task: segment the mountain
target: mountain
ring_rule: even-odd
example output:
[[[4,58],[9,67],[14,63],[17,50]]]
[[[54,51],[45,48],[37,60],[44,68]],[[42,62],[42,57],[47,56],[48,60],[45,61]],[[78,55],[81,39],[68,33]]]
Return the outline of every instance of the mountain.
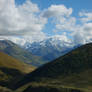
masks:
[[[43,59],[42,61],[41,57],[34,55],[25,50],[19,46],[12,42],[8,40],[0,40],[0,51],[2,51],[7,54],[21,61],[25,61],[24,62],[34,66],[41,66],[39,65],[43,64]]]
[[[92,92],[92,43],[91,43],[89,44],[88,44],[81,46],[74,50],[73,50],[67,54],[63,56],[62,56],[55,60],[42,66],[31,73],[27,75],[21,80],[16,84],[16,88],[22,87],[24,85],[25,89],[26,88],[23,92],[30,92],[31,89],[31,92],[37,92],[37,89],[40,92],[53,92],[51,91],[55,89],[57,91],[52,91],[54,92]]]
[[[75,47],[73,46],[72,46],[71,42],[66,41],[62,40],[62,38],[57,36],[55,37],[51,37],[44,40],[40,42],[35,42],[31,43],[27,42],[24,44],[24,48],[26,48],[26,50],[27,50],[31,53],[35,55],[40,56],[42,57],[44,61],[51,61],[59,57],[60,56],[61,56],[67,53],[73,49]]]
[[[16,81],[22,77],[26,74],[33,71],[35,68],[24,63],[18,60],[17,60],[10,56],[2,52],[0,52],[0,86],[9,86],[9,85],[12,80],[13,83],[15,79]]]

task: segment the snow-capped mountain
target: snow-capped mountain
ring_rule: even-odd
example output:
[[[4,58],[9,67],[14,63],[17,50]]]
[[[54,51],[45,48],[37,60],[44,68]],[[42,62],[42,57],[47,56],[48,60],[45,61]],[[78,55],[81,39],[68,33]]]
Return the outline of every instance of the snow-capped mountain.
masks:
[[[64,39],[60,38],[62,37],[55,36],[57,37],[51,37],[44,40],[40,42],[36,42],[32,43],[27,42],[24,44],[24,48],[26,48],[26,50],[27,50],[33,54],[36,55],[40,56],[46,61],[51,61],[59,57],[60,56],[61,56],[65,54],[71,50],[72,50],[74,46],[73,46],[72,42],[67,39],[62,38]]]

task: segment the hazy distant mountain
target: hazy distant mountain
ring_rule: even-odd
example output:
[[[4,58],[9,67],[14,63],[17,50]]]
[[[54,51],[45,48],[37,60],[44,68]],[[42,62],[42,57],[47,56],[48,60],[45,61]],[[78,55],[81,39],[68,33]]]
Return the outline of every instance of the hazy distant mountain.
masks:
[[[32,43],[26,42],[24,46],[25,49],[26,47],[26,51],[27,50],[33,54],[39,56],[40,56],[46,61],[51,61],[59,57],[60,56],[64,55],[65,54],[74,48],[72,44],[70,43],[72,42],[65,42],[59,37],[53,37],[46,39],[40,42],[36,42]]]
[[[42,63],[43,65],[43,59],[42,61],[41,57],[34,55],[30,53],[24,49],[12,42],[8,40],[0,40],[0,51],[2,51],[7,54],[21,61],[24,61],[26,63],[31,64],[29,65],[40,66]]]
[[[76,49],[63,56],[59,58],[54,61],[44,65],[33,72],[27,75],[20,81],[15,85],[18,87],[20,87],[27,84],[28,85],[30,86],[23,92],[37,92],[38,89],[39,91],[40,92],[50,92],[51,89],[51,92],[92,92],[92,42],[91,44],[87,44]],[[56,90],[57,91],[52,91],[52,90]],[[78,91],[81,90],[83,91]],[[77,90],[74,90],[75,89]]]

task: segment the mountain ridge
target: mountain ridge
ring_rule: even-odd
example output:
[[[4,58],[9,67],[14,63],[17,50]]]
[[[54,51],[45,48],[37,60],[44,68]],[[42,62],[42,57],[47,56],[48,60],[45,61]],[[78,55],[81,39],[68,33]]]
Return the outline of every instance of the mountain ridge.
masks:
[[[46,61],[51,61],[59,57],[60,56],[61,56],[67,53],[76,47],[70,43],[72,42],[68,42],[67,40],[65,41],[62,40],[61,37],[51,37],[53,38],[49,38],[39,42],[32,42],[34,43],[27,42],[24,44],[24,48],[28,51],[35,55],[40,56]]]
[[[50,62],[37,69],[23,78],[23,80],[22,80],[17,83],[17,87],[15,88],[19,88],[19,87],[27,84],[28,86],[28,83],[30,88],[35,87],[36,90],[36,87],[42,86],[43,88],[44,84],[46,88],[46,85],[54,87],[60,87],[61,84],[61,88],[63,86],[71,88],[72,87],[78,89],[83,90],[83,92],[91,92],[92,90],[92,82],[91,84],[92,78],[91,79],[92,73],[92,43],[89,43],[91,44],[87,44],[79,47],[77,49],[73,50],[65,55],[61,57],[60,57],[52,62]],[[75,92],[82,92],[80,91],[73,91]],[[64,92],[68,92],[68,91],[64,91]],[[31,90],[27,91],[30,92],[30,91]],[[73,92],[71,91],[69,91],[69,92]],[[34,90],[33,92],[35,92]]]
[[[31,53],[30,53],[24,49],[22,48],[18,45],[8,40],[0,40],[0,51],[1,51],[15,58],[16,59],[21,60],[19,61],[24,61],[24,62],[34,66],[39,66],[43,63],[43,59],[42,61],[41,57],[34,55]]]

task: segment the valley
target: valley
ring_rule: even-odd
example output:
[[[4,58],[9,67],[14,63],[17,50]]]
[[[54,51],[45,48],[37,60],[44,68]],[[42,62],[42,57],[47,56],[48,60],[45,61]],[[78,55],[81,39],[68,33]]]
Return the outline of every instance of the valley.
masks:
[[[5,42],[3,42],[4,44],[5,45],[3,46],[1,44],[0,47],[1,49],[0,54],[0,90],[2,90],[2,92],[7,92],[5,91],[12,92],[49,92],[92,92],[92,55],[92,43],[87,44],[76,48],[71,50],[70,52],[56,59],[41,66],[37,68],[32,65],[32,64],[30,65],[24,62],[19,60],[20,59],[15,58],[11,55],[8,55],[10,54],[3,52],[9,49],[6,48],[5,50],[4,46],[5,46],[7,46],[8,47]],[[11,52],[11,50],[8,51]],[[2,50],[2,46],[3,48]],[[9,45],[10,47],[10,44]],[[17,81],[14,81],[15,80]]]
[[[0,0],[0,92],[92,92],[92,0]]]

